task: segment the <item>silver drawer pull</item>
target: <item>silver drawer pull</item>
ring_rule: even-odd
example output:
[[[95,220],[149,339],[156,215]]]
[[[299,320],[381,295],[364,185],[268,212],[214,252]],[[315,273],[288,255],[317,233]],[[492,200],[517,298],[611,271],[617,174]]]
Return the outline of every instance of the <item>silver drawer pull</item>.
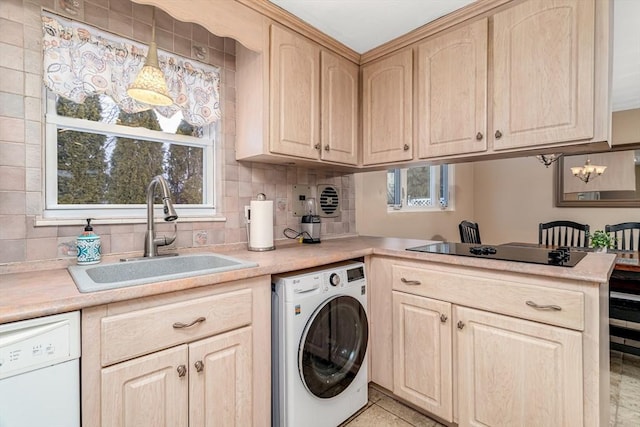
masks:
[[[200,323],[204,322],[206,319],[205,317],[199,317],[190,323],[186,324],[185,323],[177,322],[173,324],[173,328],[178,329],[184,328],[188,328]]]
[[[403,277],[401,278],[401,282],[407,285],[421,285],[421,282],[417,280],[408,280]]]
[[[534,308],[542,310],[550,310],[561,311],[562,309],[560,306],[556,305],[539,305],[532,301],[526,301],[526,305],[527,305]]]

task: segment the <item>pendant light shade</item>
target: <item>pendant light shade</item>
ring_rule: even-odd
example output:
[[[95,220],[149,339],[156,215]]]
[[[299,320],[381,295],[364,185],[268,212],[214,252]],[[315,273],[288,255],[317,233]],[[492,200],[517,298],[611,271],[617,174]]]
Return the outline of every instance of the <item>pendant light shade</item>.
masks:
[[[152,35],[145,64],[134,81],[127,90],[128,95],[135,100],[149,105],[164,106],[172,105],[173,101],[169,94],[163,72],[159,67],[157,49],[157,45],[155,41],[155,9],[154,7],[152,22]]]

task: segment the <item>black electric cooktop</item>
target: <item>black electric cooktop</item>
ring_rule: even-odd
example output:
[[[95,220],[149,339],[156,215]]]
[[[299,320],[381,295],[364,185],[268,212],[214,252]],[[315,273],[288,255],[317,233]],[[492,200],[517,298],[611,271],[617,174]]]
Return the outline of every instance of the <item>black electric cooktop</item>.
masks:
[[[530,263],[537,264],[570,267],[574,266],[588,254],[586,252],[576,251],[575,248],[564,247],[560,247],[552,249],[544,248],[535,248],[522,246],[508,245],[497,245],[493,246],[489,245],[458,243],[438,243],[410,248],[405,250],[420,252],[464,256]]]

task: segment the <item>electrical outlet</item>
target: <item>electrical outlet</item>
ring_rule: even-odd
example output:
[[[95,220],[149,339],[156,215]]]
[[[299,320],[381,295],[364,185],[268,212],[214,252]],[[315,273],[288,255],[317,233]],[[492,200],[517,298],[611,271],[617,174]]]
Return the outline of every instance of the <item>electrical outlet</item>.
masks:
[[[245,220],[249,221],[250,219],[249,214],[250,216],[250,206],[244,206],[244,216]]]
[[[299,217],[305,215],[305,201],[309,198],[313,197],[312,192],[311,186],[305,185],[293,185],[292,196],[293,199],[291,205],[292,212],[293,216]]]

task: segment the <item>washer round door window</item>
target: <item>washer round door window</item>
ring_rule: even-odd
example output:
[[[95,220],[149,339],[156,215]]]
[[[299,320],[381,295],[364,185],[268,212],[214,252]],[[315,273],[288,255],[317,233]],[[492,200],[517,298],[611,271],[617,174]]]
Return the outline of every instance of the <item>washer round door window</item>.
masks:
[[[360,369],[365,356],[368,340],[368,323],[365,310],[358,300],[350,296],[338,296],[331,299],[318,308],[307,325],[303,334],[299,351],[299,369],[302,380],[306,388],[314,395],[321,398],[331,398],[339,394],[351,384]]]

